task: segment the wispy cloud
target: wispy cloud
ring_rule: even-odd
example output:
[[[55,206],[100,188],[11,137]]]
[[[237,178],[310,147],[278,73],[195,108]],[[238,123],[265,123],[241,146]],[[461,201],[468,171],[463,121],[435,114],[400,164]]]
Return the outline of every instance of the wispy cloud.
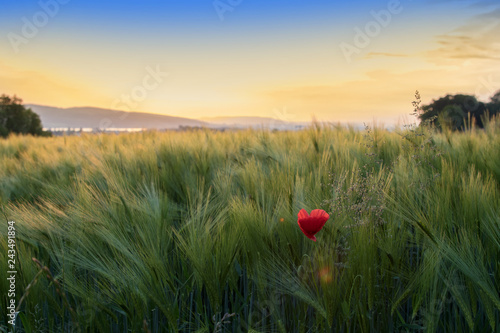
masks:
[[[429,61],[440,64],[456,61],[464,61],[474,59],[479,59],[500,60],[500,43],[498,37],[500,34],[500,8],[497,2],[495,8],[476,16],[460,27],[449,33],[436,36],[436,41],[439,47],[430,51],[426,54]],[[490,1],[475,2],[476,5],[490,3]]]

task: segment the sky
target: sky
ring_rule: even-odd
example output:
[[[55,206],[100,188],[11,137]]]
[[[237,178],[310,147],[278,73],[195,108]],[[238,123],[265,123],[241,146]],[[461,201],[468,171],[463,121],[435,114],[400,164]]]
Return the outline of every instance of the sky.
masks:
[[[128,111],[139,111],[191,118],[250,116],[270,117],[290,121],[366,122],[392,124],[408,121],[416,89],[420,91],[424,104],[449,93],[472,94],[485,101],[500,88],[500,1],[419,0],[361,1],[303,0],[144,0],[140,1],[48,0],[33,1],[3,0],[0,4],[0,94],[17,95],[26,103],[63,107],[89,106]]]

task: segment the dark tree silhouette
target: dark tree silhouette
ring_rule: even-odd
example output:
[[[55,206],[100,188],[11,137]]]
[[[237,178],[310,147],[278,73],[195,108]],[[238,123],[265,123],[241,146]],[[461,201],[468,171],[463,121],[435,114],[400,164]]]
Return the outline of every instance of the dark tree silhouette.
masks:
[[[500,113],[500,90],[499,90],[490,98],[490,102],[487,105],[488,110],[491,115]]]
[[[42,125],[39,116],[30,109],[25,107],[22,104],[22,100],[15,96],[13,98],[6,95],[0,95],[0,137],[7,137],[10,133],[23,134],[29,134],[41,136],[51,136],[50,132],[43,131]]]
[[[500,90],[498,91],[492,96],[490,100],[491,100],[491,103],[495,103],[500,104]]]
[[[433,100],[430,104],[422,106],[422,111],[419,117],[421,121],[432,124],[439,128],[447,127],[453,130],[460,130],[464,128],[464,122],[470,114],[471,121],[474,121],[476,126],[480,128],[484,128],[483,121],[483,117],[485,116],[488,109],[486,104],[477,100],[475,96],[469,95],[458,94],[456,95],[448,95],[437,100]]]

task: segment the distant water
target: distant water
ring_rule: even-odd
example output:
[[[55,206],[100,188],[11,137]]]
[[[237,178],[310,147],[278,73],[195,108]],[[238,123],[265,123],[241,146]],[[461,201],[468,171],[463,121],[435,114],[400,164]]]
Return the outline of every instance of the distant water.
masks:
[[[43,130],[47,131],[56,132],[84,132],[88,133],[97,132],[139,132],[145,130],[144,128],[103,128],[105,129],[97,128],[71,128],[65,127],[63,128],[44,128]]]

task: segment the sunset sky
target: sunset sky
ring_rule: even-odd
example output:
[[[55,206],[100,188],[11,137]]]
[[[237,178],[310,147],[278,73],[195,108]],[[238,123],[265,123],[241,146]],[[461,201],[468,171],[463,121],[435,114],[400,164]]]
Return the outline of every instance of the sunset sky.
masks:
[[[318,120],[347,122],[378,121],[389,124],[411,113],[414,92],[418,89],[425,103],[448,93],[469,93],[485,100],[500,88],[500,1],[405,0],[401,1],[264,0],[202,0],[107,1],[51,0],[31,1],[7,0],[0,4],[0,93],[19,96],[27,103],[62,107],[87,106],[156,113],[192,118],[226,116],[256,116],[280,118],[291,121],[309,121],[313,116]]]

